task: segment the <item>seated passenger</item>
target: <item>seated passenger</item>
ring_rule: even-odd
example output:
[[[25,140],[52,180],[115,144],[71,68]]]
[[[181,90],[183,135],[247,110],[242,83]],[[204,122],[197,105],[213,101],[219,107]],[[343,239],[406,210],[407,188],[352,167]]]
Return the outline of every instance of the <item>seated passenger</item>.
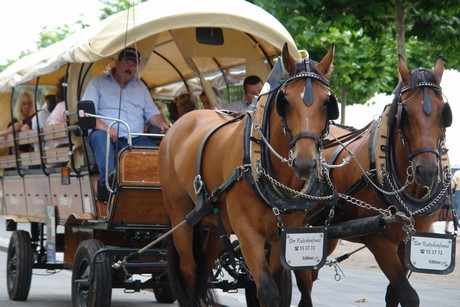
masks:
[[[56,97],[56,101],[59,101],[55,107],[52,111],[46,122],[46,126],[54,125],[62,123],[66,123],[66,108],[64,98],[64,76],[59,81],[57,85]],[[68,137],[63,137],[61,138],[55,139],[47,141],[46,144],[45,149],[51,149],[66,146],[68,143]]]
[[[34,95],[29,91],[23,91],[18,97],[15,104],[14,111],[14,117],[12,121],[8,124],[8,128],[4,131],[0,131],[0,135],[4,135],[9,134],[13,132],[13,127],[15,132],[31,130],[32,128],[32,117],[34,116],[35,112]],[[28,152],[32,150],[32,145],[30,144],[19,145],[19,152]],[[12,154],[12,151],[10,147],[10,154]]]
[[[56,96],[56,91],[54,88],[50,88],[43,97],[45,104],[43,108],[37,111],[35,115],[32,119],[32,128],[33,130],[37,130],[38,128],[42,128],[46,125],[46,121],[47,121],[52,111],[53,111],[56,106],[57,101]],[[39,144],[37,143],[35,144],[34,145],[34,150],[37,151],[39,150]],[[45,145],[42,141],[42,148]]]
[[[243,83],[244,97],[243,101],[232,103],[224,107],[224,109],[233,111],[238,112],[246,111],[253,102],[254,97],[259,95],[263,87],[263,82],[257,75],[252,75],[245,78]]]
[[[125,48],[119,55],[112,70],[106,75],[95,77],[90,81],[82,98],[84,100],[90,100],[94,102],[96,113],[103,116],[121,119],[130,125],[131,132],[143,133],[145,124],[149,123],[160,128],[161,133],[166,133],[170,126],[155,105],[148,89],[142,81],[136,77],[138,64],[142,61],[139,54],[134,48]],[[89,133],[89,141],[94,153],[100,176],[98,192],[98,198],[103,201],[107,201],[109,195],[105,185],[106,175],[106,139],[108,134],[111,141],[108,155],[109,159],[108,168],[108,174],[114,170],[114,150],[120,150],[128,146],[127,140],[128,132],[125,126],[121,124],[116,124],[108,131],[111,121],[104,119],[96,119],[96,128]],[[133,136],[131,144],[139,146],[155,146],[154,140],[146,136]]]
[[[187,112],[198,109],[198,105],[197,101],[194,96],[190,95],[189,93],[185,93],[175,97],[173,101],[169,106],[170,119],[174,122]]]
[[[213,87],[212,87],[216,100],[216,106],[213,105],[210,100],[206,93],[204,91],[200,94],[200,98],[204,109],[209,109],[220,108],[222,104],[221,98],[221,94],[219,90],[217,88]]]

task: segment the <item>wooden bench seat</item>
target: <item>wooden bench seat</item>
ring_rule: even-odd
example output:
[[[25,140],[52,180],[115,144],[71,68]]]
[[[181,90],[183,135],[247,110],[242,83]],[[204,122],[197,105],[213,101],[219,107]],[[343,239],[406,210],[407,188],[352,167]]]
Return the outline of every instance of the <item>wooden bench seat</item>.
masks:
[[[0,168],[9,168],[16,167],[16,163],[15,156],[13,155],[7,155],[5,156],[1,156],[0,159]]]
[[[66,123],[64,123],[40,128],[40,139],[36,130],[22,131],[17,134],[17,145],[31,144],[59,139],[67,137]],[[55,163],[64,163],[69,161],[71,153],[68,147],[61,147],[57,148],[52,148],[43,151],[43,162],[48,164]],[[20,153],[19,161],[21,166],[25,166],[40,165],[42,162],[40,151],[36,151],[32,152]],[[14,154],[0,156],[0,168],[12,168],[16,167],[16,158]],[[13,134],[9,134],[4,136],[0,136],[0,148],[8,148],[14,146]]]
[[[40,129],[41,131],[42,140],[46,141],[59,138],[67,137],[67,131],[65,122],[64,123],[58,124],[44,127]]]
[[[14,142],[12,133],[7,135],[4,135],[0,136],[0,148],[8,148],[14,146]]]

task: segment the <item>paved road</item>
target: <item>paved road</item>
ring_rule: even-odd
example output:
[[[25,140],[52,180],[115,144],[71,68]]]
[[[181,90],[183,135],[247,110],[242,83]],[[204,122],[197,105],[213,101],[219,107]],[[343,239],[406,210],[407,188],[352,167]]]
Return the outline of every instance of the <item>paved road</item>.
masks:
[[[383,274],[359,270],[343,269],[345,276],[338,282],[334,280],[335,270],[330,267],[324,267],[321,271],[319,280],[314,284],[313,295],[313,302],[316,307],[349,307],[353,306],[372,307],[385,306],[384,297],[387,281]],[[8,243],[10,234],[5,232],[4,221],[0,217],[0,306],[25,307],[52,307],[71,306],[71,271],[62,271],[53,275],[48,274],[43,270],[34,270],[29,298],[26,302],[13,302],[9,300],[6,288],[6,258],[5,247]],[[458,284],[425,281],[414,279],[410,282],[420,295],[422,307],[455,307],[460,306],[460,289]],[[169,305],[156,303],[153,294],[148,291],[130,294],[123,293],[122,289],[113,289],[112,307],[137,306],[178,306],[175,304]],[[243,292],[232,294],[222,294],[221,290],[216,290],[222,304],[233,307],[246,306]],[[296,306],[299,300],[299,293],[294,289],[292,306]]]

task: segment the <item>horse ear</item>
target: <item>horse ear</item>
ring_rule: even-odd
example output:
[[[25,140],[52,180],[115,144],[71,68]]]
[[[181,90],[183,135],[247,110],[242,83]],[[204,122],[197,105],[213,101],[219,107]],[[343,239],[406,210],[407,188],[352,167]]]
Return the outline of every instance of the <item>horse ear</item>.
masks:
[[[285,43],[283,47],[282,54],[282,59],[284,71],[283,74],[287,75],[288,76],[295,74],[296,60],[290,55],[287,43]]]
[[[435,63],[434,72],[435,76],[438,78],[438,82],[440,83],[442,79],[442,76],[444,71],[444,67],[443,60],[441,56],[438,56]]]
[[[409,84],[410,78],[410,72],[405,62],[403,57],[399,54],[398,55],[398,71],[401,79],[403,83],[403,85],[407,86]]]
[[[333,62],[335,50],[335,45],[333,42],[328,52],[323,58],[317,65],[317,67],[319,71],[322,75],[327,77],[332,73],[333,69]]]

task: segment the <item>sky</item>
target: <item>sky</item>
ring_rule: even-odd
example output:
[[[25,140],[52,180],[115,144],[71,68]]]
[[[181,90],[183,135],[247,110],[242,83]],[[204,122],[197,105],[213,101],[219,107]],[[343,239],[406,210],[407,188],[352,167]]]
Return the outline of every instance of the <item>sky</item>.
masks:
[[[0,64],[5,64],[8,59],[17,59],[21,51],[30,50],[35,50],[36,43],[39,39],[39,34],[45,25],[49,30],[65,24],[71,25],[79,19],[88,24],[97,23],[103,6],[98,0],[15,0],[7,1],[3,8],[4,13],[0,21],[0,36],[3,42],[0,54]],[[454,115],[453,125],[447,129],[447,147],[449,151],[449,157],[452,165],[460,167],[460,142],[458,138],[460,134],[460,121],[456,116],[460,111],[460,71],[446,70],[441,84],[444,93],[449,101]],[[391,102],[391,96],[379,95],[377,99],[378,103],[371,106],[356,105],[346,108],[346,124],[359,128],[365,125],[375,116],[380,115],[385,104]],[[411,67],[409,58],[408,66]]]
[[[39,41],[39,34],[44,26],[51,30],[66,24],[70,26],[77,21],[80,20],[87,24],[93,24],[97,22],[101,13],[100,9],[104,6],[97,0],[13,0],[11,1],[6,1],[2,6],[3,15],[0,19],[0,36],[2,40],[2,46],[0,53],[0,64],[6,64],[8,59],[14,60],[18,58],[21,52],[27,50],[35,50],[36,42]]]

